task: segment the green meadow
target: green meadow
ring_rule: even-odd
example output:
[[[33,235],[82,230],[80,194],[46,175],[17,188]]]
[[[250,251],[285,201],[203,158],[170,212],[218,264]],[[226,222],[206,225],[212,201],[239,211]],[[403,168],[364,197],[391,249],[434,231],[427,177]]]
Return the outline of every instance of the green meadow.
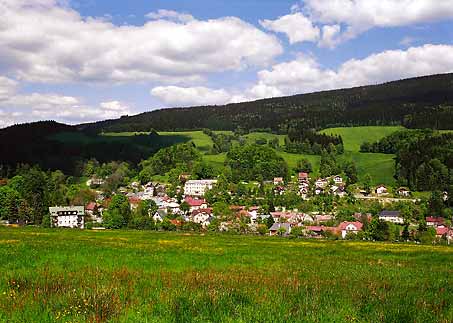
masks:
[[[271,237],[127,231],[98,231],[57,230],[30,228],[0,228],[0,322],[294,322],[453,322],[453,280],[452,271],[453,251],[452,247],[339,241],[309,241]]]
[[[364,141],[372,142],[376,141],[394,132],[405,128],[395,126],[370,126],[366,127],[329,128],[321,132],[328,134],[341,135],[344,141],[345,153],[338,158],[346,160],[352,160],[356,163],[358,170],[359,180],[362,180],[366,174],[370,174],[374,184],[380,184],[393,185],[395,181],[393,180],[394,168],[394,155],[367,153],[360,153],[360,146]],[[183,132],[160,132],[160,145],[165,146],[171,145],[172,143],[193,142],[203,155],[203,159],[215,168],[216,170],[221,171],[224,166],[226,154],[221,154],[211,155],[210,153],[213,143],[210,137],[201,131],[187,131]],[[307,159],[312,163],[314,176],[319,175],[320,156],[295,154],[285,152],[280,150],[276,152],[285,159],[291,169],[295,168],[299,160],[303,158]],[[274,138],[278,138],[280,146],[284,145],[284,135],[279,135],[268,133],[258,132],[254,132],[244,136],[247,142],[252,144],[258,139],[265,139],[269,141]],[[99,140],[117,141],[124,142],[131,141],[134,136],[147,133],[105,133]],[[85,136],[68,138],[63,135],[59,140],[74,140],[81,141],[94,140]],[[231,134],[231,131],[215,131],[218,133]]]
[[[366,174],[370,174],[372,178],[373,183],[380,184],[393,185],[395,181],[393,177],[395,164],[394,155],[384,154],[364,153],[360,153],[360,145],[364,142],[374,142],[392,133],[405,128],[396,126],[369,126],[365,127],[330,128],[321,132],[328,134],[341,135],[344,142],[345,154],[338,158],[348,160],[353,160],[357,165],[359,180],[363,180]],[[176,135],[185,136],[199,148],[201,152],[206,153],[212,145],[212,139],[201,131],[193,131],[191,132],[161,132],[160,135],[165,136],[172,136]],[[278,154],[284,158],[290,168],[294,169],[300,159],[305,158],[309,160],[313,166],[313,173],[316,177],[319,173],[320,156],[312,155],[305,155],[288,153],[283,151],[277,151]],[[269,133],[253,132],[245,136],[248,143],[254,143],[258,139],[265,139],[269,141],[274,138],[278,138],[281,146],[284,145],[284,135],[278,135]],[[226,154],[220,154],[216,155],[203,155],[204,160],[211,164],[216,170],[221,170],[224,164]],[[217,133],[232,133],[227,131],[220,131]]]

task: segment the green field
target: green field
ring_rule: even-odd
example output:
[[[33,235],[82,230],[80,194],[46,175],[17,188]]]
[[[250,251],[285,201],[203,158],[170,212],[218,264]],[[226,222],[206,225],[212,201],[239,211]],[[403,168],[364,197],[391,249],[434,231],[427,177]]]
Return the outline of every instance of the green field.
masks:
[[[346,160],[353,160],[357,165],[359,180],[363,180],[364,176],[367,174],[371,175],[374,184],[394,185],[395,181],[393,177],[395,170],[395,166],[394,155],[386,154],[360,153],[360,147],[363,142],[374,142],[380,139],[404,128],[399,126],[369,126],[367,127],[328,128],[322,131],[322,133],[337,135],[341,135],[344,143],[345,153],[342,157]]]
[[[393,185],[395,181],[393,180],[394,168],[394,155],[362,153],[359,152],[361,144],[366,141],[372,142],[380,139],[394,132],[405,128],[394,126],[372,126],[366,127],[330,128],[322,131],[323,133],[330,134],[341,135],[343,139],[345,148],[345,154],[340,159],[355,161],[358,169],[359,180],[363,180],[365,174],[370,174],[374,184],[380,184]],[[201,131],[187,131],[185,132],[160,132],[160,140],[166,143],[193,142],[198,149],[203,153],[203,159],[219,171],[223,169],[226,154],[210,155],[209,153],[212,147],[213,143],[210,137]],[[314,176],[319,175],[319,169],[320,157],[313,155],[304,155],[288,153],[283,151],[276,152],[285,159],[290,169],[294,169],[298,161],[303,158],[307,159],[312,163]],[[284,146],[284,135],[278,135],[269,133],[256,132],[245,135],[247,142],[251,144],[257,139],[263,139],[270,140],[277,137],[281,146]],[[145,133],[108,133],[103,135],[116,140],[123,140],[136,134],[147,134]],[[216,133],[232,134],[232,131],[216,131]]]
[[[346,151],[351,151],[356,152],[360,151],[360,147],[362,143],[367,142],[374,142],[379,140],[386,136],[390,135],[394,132],[405,129],[400,126],[367,126],[365,127],[356,127],[334,128],[330,128],[322,130],[321,132],[330,135],[341,135],[344,142],[344,147]]]
[[[448,247],[337,241],[309,241],[264,237],[120,231],[89,231],[0,228],[0,321],[5,322],[437,322],[451,322],[453,318],[453,278],[452,274],[453,248]]]

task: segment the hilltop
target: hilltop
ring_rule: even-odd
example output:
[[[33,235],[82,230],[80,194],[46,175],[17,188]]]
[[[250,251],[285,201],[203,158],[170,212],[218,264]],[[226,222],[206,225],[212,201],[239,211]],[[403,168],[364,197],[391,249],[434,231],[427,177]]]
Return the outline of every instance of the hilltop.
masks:
[[[453,129],[453,74],[441,74],[414,78],[374,85],[305,94],[217,106],[201,106],[185,108],[162,109],[131,116],[124,116],[118,119],[80,125],[79,129],[94,132],[148,131],[152,128],[161,131],[174,131],[207,128],[214,130],[234,130],[238,128],[251,129],[269,129],[273,131],[285,132],[290,128],[314,128],[319,129],[333,127],[380,125],[403,125],[409,128],[422,128]]]

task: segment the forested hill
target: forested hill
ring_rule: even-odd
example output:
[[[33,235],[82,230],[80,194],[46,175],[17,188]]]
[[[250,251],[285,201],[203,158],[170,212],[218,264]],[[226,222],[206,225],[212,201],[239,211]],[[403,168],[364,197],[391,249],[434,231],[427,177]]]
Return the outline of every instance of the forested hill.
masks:
[[[441,74],[396,81],[383,84],[276,98],[219,106],[202,106],[187,108],[164,109],[90,124],[80,125],[80,128],[91,132],[112,131],[147,131],[152,128],[161,131],[188,130],[206,128],[217,130],[233,130],[238,128],[253,129],[269,128],[275,131],[287,132],[289,127],[298,129],[309,128],[323,128],[335,126],[370,125],[384,125],[401,124],[410,128],[422,128],[453,129],[453,74]]]

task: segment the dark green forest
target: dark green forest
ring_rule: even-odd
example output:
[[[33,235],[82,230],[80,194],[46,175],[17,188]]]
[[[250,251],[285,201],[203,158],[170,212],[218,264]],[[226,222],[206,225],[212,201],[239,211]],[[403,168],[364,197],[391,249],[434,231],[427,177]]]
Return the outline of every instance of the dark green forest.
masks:
[[[443,74],[403,80],[376,85],[276,98],[219,106],[202,106],[187,108],[164,109],[148,112],[133,116],[125,116],[119,119],[103,121],[79,126],[82,130],[96,133],[104,131],[112,132],[133,131],[148,131],[152,128],[161,131],[189,130],[206,128],[214,130],[226,130],[268,128],[275,132],[287,133],[289,129],[319,129],[331,127],[369,125],[403,125],[409,128],[453,129],[453,74]]]

